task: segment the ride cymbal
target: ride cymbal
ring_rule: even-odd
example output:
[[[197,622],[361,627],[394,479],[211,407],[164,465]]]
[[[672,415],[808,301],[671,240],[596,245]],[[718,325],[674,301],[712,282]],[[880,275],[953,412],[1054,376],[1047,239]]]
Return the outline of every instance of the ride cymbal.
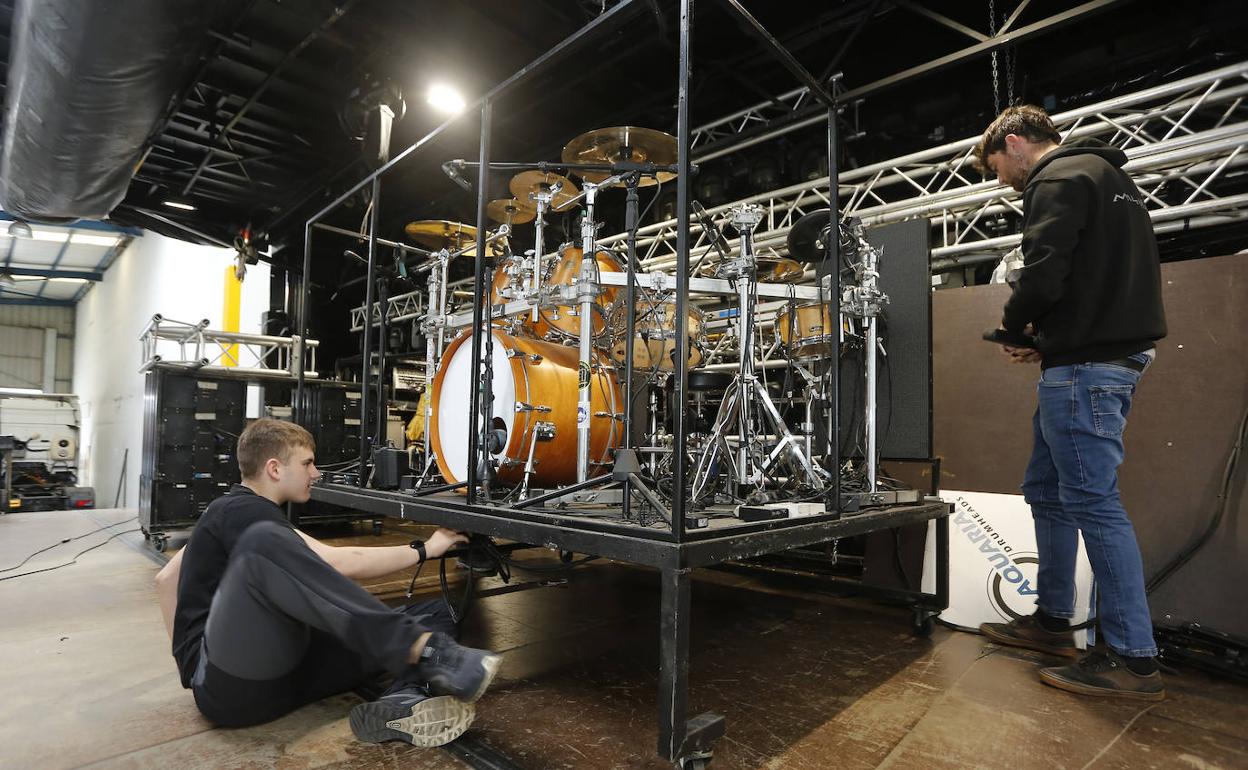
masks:
[[[671,165],[677,163],[677,141],[674,136],[657,130],[630,126],[618,126],[593,130],[575,137],[562,149],[561,160],[565,163],[596,163],[611,164],[619,162],[652,163],[658,165]],[[644,175],[639,182],[639,186],[651,186],[676,178],[674,173],[663,171],[653,177]],[[588,182],[598,183],[608,178],[609,172],[585,171],[576,173]]]

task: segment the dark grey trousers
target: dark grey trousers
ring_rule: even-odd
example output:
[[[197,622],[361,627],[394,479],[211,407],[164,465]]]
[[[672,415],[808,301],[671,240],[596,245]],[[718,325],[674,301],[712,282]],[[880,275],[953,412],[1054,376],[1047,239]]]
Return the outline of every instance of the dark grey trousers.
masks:
[[[412,644],[428,630],[455,634],[455,626],[442,600],[392,610],[318,557],[294,531],[278,523],[258,522],[247,529],[236,544],[212,602],[192,689],[199,709],[210,721],[223,726],[241,726],[267,722],[310,702],[358,687],[387,673],[400,680],[414,675],[408,661]]]

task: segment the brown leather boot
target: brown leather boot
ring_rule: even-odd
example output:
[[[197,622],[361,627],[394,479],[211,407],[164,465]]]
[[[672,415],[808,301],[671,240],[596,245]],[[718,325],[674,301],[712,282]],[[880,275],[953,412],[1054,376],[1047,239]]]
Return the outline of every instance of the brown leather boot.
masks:
[[[1058,632],[1048,631],[1041,626],[1035,615],[1015,619],[1007,623],[983,623],[979,627],[980,632],[994,643],[1002,645],[1023,648],[1074,659],[1078,654],[1075,644],[1073,631],[1068,629]]]

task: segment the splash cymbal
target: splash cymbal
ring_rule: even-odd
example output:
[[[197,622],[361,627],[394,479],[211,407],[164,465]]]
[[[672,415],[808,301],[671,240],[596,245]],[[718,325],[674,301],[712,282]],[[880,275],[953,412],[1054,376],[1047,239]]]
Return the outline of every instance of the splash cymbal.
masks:
[[[529,196],[558,184],[562,185],[558,193],[553,196],[550,207],[557,209],[564,207],[580,194],[579,188],[568,178],[553,172],[543,172],[539,170],[530,170],[521,172],[513,177],[509,184],[509,189],[515,198],[533,205]]]
[[[593,130],[575,137],[562,149],[561,160],[566,163],[602,163],[609,164],[624,161],[670,165],[677,163],[677,141],[674,136],[657,130],[630,126],[619,126]],[[638,186],[650,186],[673,179],[676,175],[670,172],[658,172],[657,177],[642,177]],[[576,172],[587,181],[598,183],[609,177],[609,172]]]
[[[487,205],[487,214],[493,221],[515,225],[528,223],[536,219],[536,208],[532,202],[515,198],[491,200]]]

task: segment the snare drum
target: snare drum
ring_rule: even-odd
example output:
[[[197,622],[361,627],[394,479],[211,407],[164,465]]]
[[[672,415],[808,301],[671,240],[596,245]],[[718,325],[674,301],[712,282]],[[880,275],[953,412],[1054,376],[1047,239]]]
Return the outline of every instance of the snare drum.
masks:
[[[793,359],[804,359],[825,357],[831,355],[836,338],[834,325],[830,317],[830,306],[822,303],[791,304],[777,311],[774,328],[783,348],[788,356]]]
[[[639,298],[636,306],[634,327],[635,331],[633,366],[635,371],[657,369],[661,371],[673,371],[676,349],[676,331],[677,305],[672,302],[655,302]],[[686,332],[691,342],[689,350],[689,368],[695,368],[701,365],[703,358],[702,348],[705,342],[704,313],[696,307],[688,307]],[[619,337],[611,349],[612,358],[621,365],[626,361],[626,306],[621,302],[612,309],[611,326]]]
[[[532,451],[534,466],[533,484],[547,488],[576,482],[578,399],[578,351],[570,346],[493,332],[493,388],[492,427],[504,432],[503,450],[495,455],[499,462],[498,478],[505,483],[518,483],[523,479],[525,466]],[[480,386],[473,378],[471,335],[465,334],[453,341],[446,351],[432,385],[433,412],[429,428],[431,447],[442,475],[449,484],[466,480],[469,457],[469,412],[471,399]],[[596,351],[590,385],[590,476],[600,475],[622,439],[623,400],[612,369]]]

